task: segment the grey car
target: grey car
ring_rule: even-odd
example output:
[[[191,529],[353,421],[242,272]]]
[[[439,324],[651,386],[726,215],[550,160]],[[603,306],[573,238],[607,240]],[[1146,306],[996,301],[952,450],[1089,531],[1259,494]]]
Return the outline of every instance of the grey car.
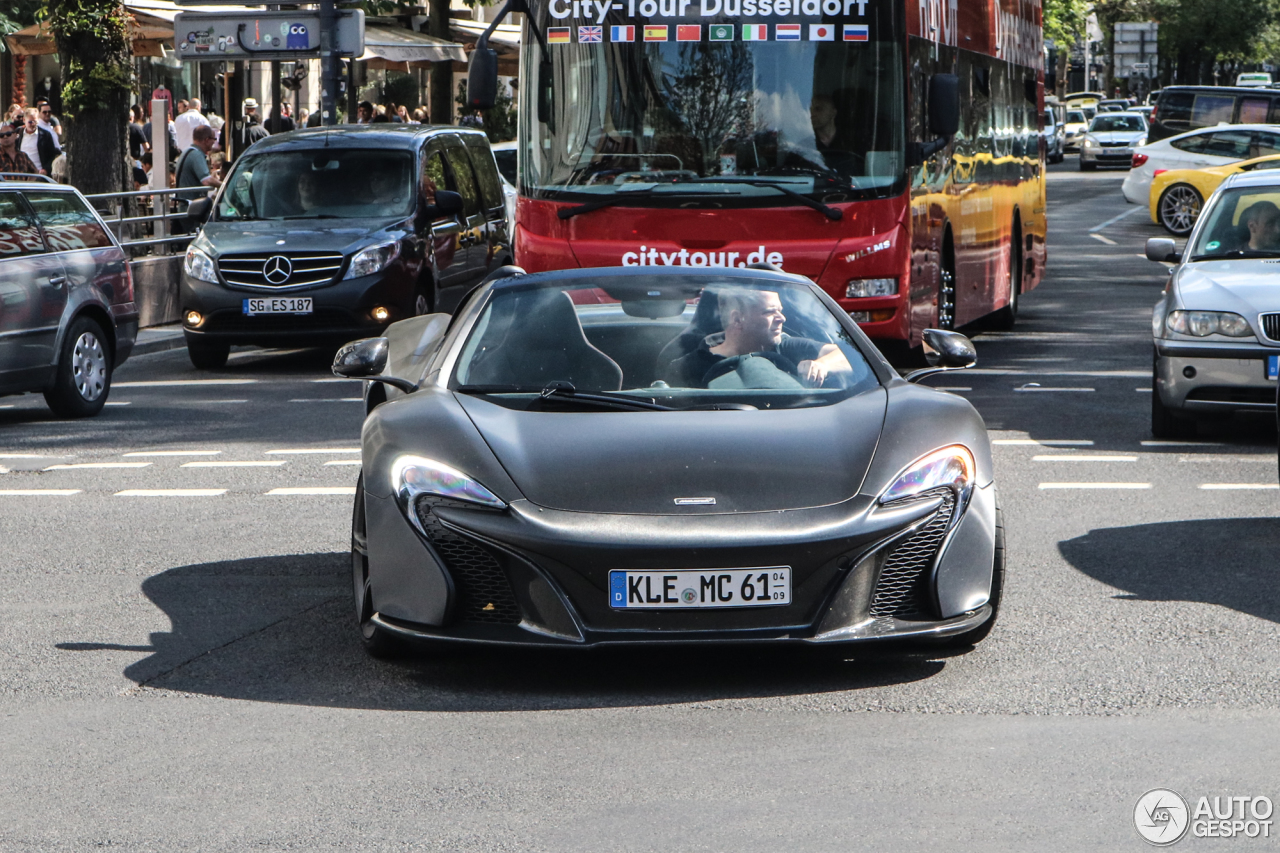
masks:
[[[60,417],[83,417],[98,414],[108,398],[113,369],[129,357],[137,336],[139,314],[134,300],[132,276],[126,254],[97,214],[74,188],[31,176],[0,174],[0,395],[42,391],[50,408]]]
[[[900,379],[846,312],[810,280],[774,269],[706,270],[621,267],[527,274],[511,267],[476,290],[453,316],[416,317],[390,326],[387,336],[348,344],[335,357],[336,374],[371,379],[352,529],[352,586],[359,627],[370,650],[379,654],[403,639],[579,648],[605,644],[780,643],[821,646],[912,638],[969,647],[987,635],[998,614],[1004,575],[1003,539],[986,428],[967,400]],[[925,349],[940,368],[969,366],[977,358],[971,343],[958,333],[927,329]]]
[[[1151,429],[1156,438],[1175,438],[1193,434],[1196,420],[1242,411],[1270,412],[1276,404],[1277,376],[1280,372],[1280,212],[1272,201],[1280,197],[1280,177],[1271,171],[1244,173],[1230,177],[1209,199],[1188,240],[1186,253],[1177,253],[1172,238],[1153,238],[1147,242],[1147,256],[1153,260],[1175,263],[1170,281],[1153,311],[1154,360]]]
[[[1145,117],[1135,112],[1110,113],[1100,112],[1091,122],[1080,143],[1080,169],[1086,171],[1102,166],[1131,166],[1134,149],[1145,144],[1148,127]]]

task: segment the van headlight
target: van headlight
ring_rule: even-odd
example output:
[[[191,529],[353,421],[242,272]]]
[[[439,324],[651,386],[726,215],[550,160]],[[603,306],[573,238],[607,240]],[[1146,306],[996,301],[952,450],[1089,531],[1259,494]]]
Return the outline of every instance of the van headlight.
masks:
[[[400,250],[398,240],[370,247],[360,250],[352,259],[347,271],[343,277],[344,280],[362,277],[374,274],[384,269],[398,257]]]
[[[187,250],[183,265],[184,273],[191,279],[213,283],[217,283],[218,279],[215,265],[212,259],[203,251],[191,245]]]
[[[914,497],[937,488],[948,487],[957,492],[961,506],[966,500],[974,485],[976,467],[972,453],[963,445],[953,445],[933,452],[915,461],[905,469],[879,498],[879,503],[883,504]]]

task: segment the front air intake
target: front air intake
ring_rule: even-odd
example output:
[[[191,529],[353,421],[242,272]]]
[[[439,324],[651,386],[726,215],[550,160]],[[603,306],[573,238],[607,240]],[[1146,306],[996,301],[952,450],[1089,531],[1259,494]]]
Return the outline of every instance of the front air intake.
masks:
[[[486,547],[458,534],[443,524],[433,511],[437,507],[452,507],[474,509],[473,505],[450,499],[424,495],[417,500],[415,510],[432,546],[454,581],[456,596],[454,615],[457,621],[470,623],[517,624],[521,621],[521,612],[515,600],[509,580],[494,556]]]
[[[931,570],[950,525],[956,504],[955,493],[949,487],[929,491],[917,496],[915,500],[942,497],[944,502],[926,524],[909,537],[893,546],[882,569],[872,597],[870,615],[876,618],[890,617],[912,621],[927,621],[937,618],[928,586]]]

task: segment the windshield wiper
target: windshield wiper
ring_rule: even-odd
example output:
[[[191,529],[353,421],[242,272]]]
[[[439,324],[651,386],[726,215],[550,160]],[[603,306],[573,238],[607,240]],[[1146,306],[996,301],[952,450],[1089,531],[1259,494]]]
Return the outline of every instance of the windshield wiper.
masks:
[[[747,181],[736,181],[732,183],[744,183],[751,186],[773,188],[787,196],[793,198],[804,205],[821,212],[829,219],[833,221],[840,221],[843,215],[842,211],[793,190],[779,182],[766,180],[755,179]]]
[[[331,214],[299,214],[297,215],[292,215],[279,217],[280,220],[320,219],[335,219],[344,218],[337,215]]]
[[[566,381],[558,380],[550,383],[542,389],[539,395],[540,400],[562,399],[587,403],[603,407],[629,410],[672,411],[673,408],[652,402],[628,397],[618,397],[600,394],[578,392],[572,384]]]
[[[647,187],[642,189],[621,192],[573,207],[560,209],[557,214],[561,220],[566,220],[580,214],[589,213],[607,207],[624,203],[628,197],[636,195],[652,195],[657,187]],[[662,197],[674,197],[703,196],[705,193],[687,192],[662,193]]]
[[[671,184],[709,184],[744,185],[774,189],[806,206],[823,213],[829,220],[838,221],[842,219],[842,211],[786,187],[782,182],[756,178],[748,180],[724,180],[713,178],[686,179],[673,180]],[[561,208],[557,214],[560,219],[566,220],[574,216],[623,203],[630,195],[653,195],[658,186],[635,190],[631,190],[569,208]],[[664,197],[698,195],[697,193],[671,192],[660,194]]]

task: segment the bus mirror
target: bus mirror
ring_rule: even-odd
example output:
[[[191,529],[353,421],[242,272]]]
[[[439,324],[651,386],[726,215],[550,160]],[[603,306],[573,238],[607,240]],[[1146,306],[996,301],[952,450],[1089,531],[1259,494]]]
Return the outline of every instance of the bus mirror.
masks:
[[[553,65],[548,61],[539,62],[537,84],[537,117],[539,122],[547,125],[549,130],[554,131],[553,106]]]
[[[959,128],[959,116],[960,110],[958,76],[950,74],[935,74],[930,78],[928,96],[929,129],[932,136],[945,138],[955,135]]]
[[[486,46],[478,46],[472,51],[468,70],[467,93],[467,108],[474,110],[486,110],[492,108],[496,101],[498,81],[498,63],[496,51]]]

